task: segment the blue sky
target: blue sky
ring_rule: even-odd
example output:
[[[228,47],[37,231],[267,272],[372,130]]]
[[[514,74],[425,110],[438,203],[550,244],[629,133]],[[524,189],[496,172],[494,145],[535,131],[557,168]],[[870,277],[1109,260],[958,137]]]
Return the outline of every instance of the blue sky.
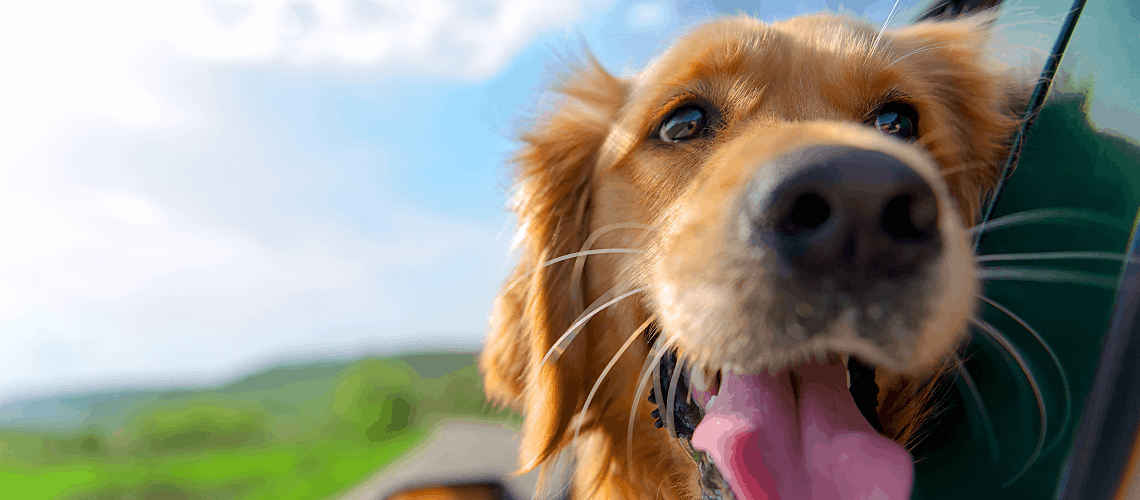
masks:
[[[514,131],[535,108],[554,72],[581,55],[584,42],[612,72],[629,75],[695,22],[738,9],[771,20],[823,9],[843,10],[882,24],[894,0],[871,2],[587,1],[469,0],[258,2],[210,0],[84,2],[50,0],[0,7],[0,154],[0,339],[0,399],[86,387],[211,382],[276,361],[479,344],[493,295],[509,270],[513,222],[506,210],[506,169]],[[916,2],[903,0],[892,26],[912,18]]]

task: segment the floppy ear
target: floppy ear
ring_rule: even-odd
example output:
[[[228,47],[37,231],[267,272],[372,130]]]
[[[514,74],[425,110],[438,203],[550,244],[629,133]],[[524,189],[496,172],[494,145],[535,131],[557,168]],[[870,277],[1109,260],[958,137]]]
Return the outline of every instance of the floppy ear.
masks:
[[[927,55],[902,59],[900,67],[905,67],[910,74],[922,75],[933,84],[932,98],[942,102],[942,108],[953,111],[937,120],[943,132],[953,131],[960,140],[942,141],[930,153],[944,165],[964,167],[957,169],[952,167],[944,174],[967,226],[973,225],[980,214],[983,195],[994,188],[1009,157],[1015,132],[1022,123],[1022,115],[1031,90],[1030,80],[1023,67],[999,60],[994,49],[1002,35],[994,24],[996,11],[990,10],[962,17],[945,14],[928,17],[926,21],[905,29],[932,49]],[[955,3],[987,3],[983,2],[950,2]]]
[[[586,66],[556,89],[564,97],[554,112],[521,136],[523,146],[514,161],[516,194],[513,208],[518,218],[520,261],[496,299],[480,360],[485,390],[492,401],[528,415],[523,424],[520,458],[523,471],[532,469],[554,455],[564,443],[566,431],[583,397],[580,387],[587,360],[584,342],[573,342],[555,362],[542,363],[544,356],[583,310],[581,290],[571,295],[572,260],[542,268],[548,260],[580,250],[588,234],[588,208],[594,164],[607,134],[628,93],[626,84],[606,72],[591,56]]]

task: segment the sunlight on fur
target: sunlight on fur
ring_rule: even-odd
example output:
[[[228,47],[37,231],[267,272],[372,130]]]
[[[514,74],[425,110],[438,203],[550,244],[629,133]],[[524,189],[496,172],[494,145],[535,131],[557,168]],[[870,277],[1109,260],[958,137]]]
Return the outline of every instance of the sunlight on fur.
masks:
[[[523,145],[514,162],[520,261],[496,300],[480,365],[489,398],[525,415],[520,446],[523,471],[553,462],[567,449],[575,461],[574,498],[749,498],[759,491],[833,498],[837,489],[864,487],[843,478],[817,479],[810,463],[826,458],[806,432],[794,447],[808,465],[754,469],[729,452],[708,449],[710,420],[736,418],[746,426],[767,416],[734,408],[744,392],[764,393],[768,383],[789,408],[858,404],[846,390],[829,385],[848,371],[832,369],[856,359],[874,368],[873,418],[849,424],[888,461],[902,455],[931,408],[933,380],[956,367],[954,352],[963,340],[978,300],[979,281],[969,237],[984,194],[995,185],[1019,120],[1027,85],[995,63],[991,48],[992,14],[886,30],[843,16],[811,15],[769,25],[747,17],[723,18],[696,28],[637,75],[619,80],[591,59],[557,88],[564,99],[521,136]],[[685,431],[663,417],[668,433],[656,429],[651,410],[672,417],[678,407],[695,408],[701,424]],[[671,352],[677,367],[663,383],[652,376]],[[821,421],[846,422],[851,410],[822,410]],[[693,389],[675,395],[678,382]],[[651,391],[661,409],[645,400]],[[823,486],[832,496],[812,493]]]

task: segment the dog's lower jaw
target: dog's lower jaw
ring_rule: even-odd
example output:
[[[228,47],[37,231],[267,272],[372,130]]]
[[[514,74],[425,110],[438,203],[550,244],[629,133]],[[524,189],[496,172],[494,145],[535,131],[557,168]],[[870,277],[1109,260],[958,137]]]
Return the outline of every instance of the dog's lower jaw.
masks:
[[[675,352],[669,350],[662,358],[658,378],[667,396],[658,398],[652,389],[649,402],[659,406],[653,413],[658,427],[668,427],[674,443],[683,448],[695,464],[697,495],[706,500],[744,500],[775,495],[782,498],[866,498],[867,493],[890,499],[907,497],[912,473],[909,455],[898,445],[877,433],[881,432],[875,412],[877,390],[873,370],[852,357],[845,364],[837,355],[827,355],[828,363],[809,363],[772,377],[763,374],[747,376],[719,373],[707,378],[702,371],[679,366]],[[849,373],[849,387],[845,392],[843,377]],[[671,419],[666,402],[672,399]],[[713,395],[720,392],[721,402]]]
[[[689,453],[697,467],[699,477],[698,481],[700,490],[701,500],[737,500],[728,481],[716,466],[712,458],[705,452],[694,448],[690,440],[680,439],[680,445]]]
[[[845,368],[840,364],[813,362],[774,375],[725,374],[718,395],[694,435],[693,447],[709,454],[729,483],[738,500],[769,498],[804,498],[840,500],[875,497],[893,500],[908,499],[913,479],[912,458],[902,446],[876,432],[862,416],[847,390]]]

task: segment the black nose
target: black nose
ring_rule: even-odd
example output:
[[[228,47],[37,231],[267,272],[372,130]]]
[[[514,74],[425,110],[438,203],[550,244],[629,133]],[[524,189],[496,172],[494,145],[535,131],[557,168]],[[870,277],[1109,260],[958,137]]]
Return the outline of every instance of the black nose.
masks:
[[[755,242],[775,249],[778,258],[787,263],[791,269],[810,277],[835,276],[857,281],[887,279],[906,275],[940,252],[941,244],[938,228],[939,213],[937,199],[930,185],[902,161],[882,152],[842,147],[812,147],[783,159],[803,166],[774,190],[767,207],[752,214],[753,230],[760,233],[762,240]]]

